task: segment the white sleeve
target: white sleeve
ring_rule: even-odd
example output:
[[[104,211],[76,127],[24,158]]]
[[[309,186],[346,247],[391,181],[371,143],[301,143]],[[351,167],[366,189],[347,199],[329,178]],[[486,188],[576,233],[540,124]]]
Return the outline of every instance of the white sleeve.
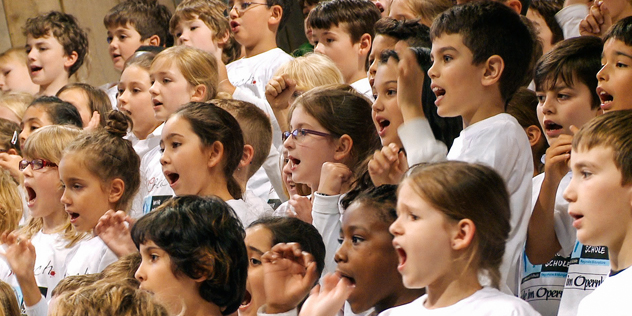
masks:
[[[335,263],[334,258],[336,252],[339,246],[338,240],[340,233],[340,229],[341,225],[340,220],[340,213],[338,207],[338,202],[341,195],[326,196],[316,192],[314,195],[312,213],[313,221],[313,225],[320,233],[326,248],[325,261],[325,266],[322,275],[335,272],[337,264]]]
[[[271,184],[281,201],[284,202],[288,200],[288,196],[285,196],[283,188],[284,184],[283,184],[280,166],[280,153],[272,143],[271,147],[270,152],[263,165],[265,172]]]
[[[447,148],[443,143],[435,139],[434,135],[427,119],[419,117],[408,121],[402,124],[398,129],[398,134],[405,150],[406,150],[408,165],[411,166],[421,163],[437,162],[446,160]]]
[[[557,13],[556,12],[555,18],[558,23],[562,29],[565,40],[566,39],[580,36],[579,29],[579,25],[582,20],[588,15],[589,9],[587,5],[583,4],[576,4],[565,7]]]
[[[27,306],[25,307],[26,315],[31,316],[46,316],[48,313],[48,304],[43,295],[35,305],[31,306]]]

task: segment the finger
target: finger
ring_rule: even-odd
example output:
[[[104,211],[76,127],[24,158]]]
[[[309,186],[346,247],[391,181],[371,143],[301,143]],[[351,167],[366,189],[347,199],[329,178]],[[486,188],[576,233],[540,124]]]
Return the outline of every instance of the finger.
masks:
[[[573,136],[574,135],[579,131],[579,130],[580,129],[575,126],[573,125],[572,124],[569,128]]]
[[[600,32],[600,30],[599,23],[597,22],[592,14],[588,15],[585,20],[589,27],[589,31],[590,30],[595,34],[599,34]]]

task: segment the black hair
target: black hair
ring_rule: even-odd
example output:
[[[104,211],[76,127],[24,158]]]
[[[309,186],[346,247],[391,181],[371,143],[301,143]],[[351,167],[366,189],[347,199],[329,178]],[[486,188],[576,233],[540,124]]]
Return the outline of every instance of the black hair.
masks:
[[[604,43],[608,40],[612,38],[616,40],[619,40],[623,42],[628,46],[632,46],[632,16],[621,19],[614,24],[613,24],[606,34],[603,37],[603,41]]]
[[[157,0],[127,0],[119,3],[112,8],[105,16],[103,20],[104,26],[107,28],[119,26],[125,26],[129,23],[141,36],[141,40],[145,40],[154,35],[158,36],[160,40],[160,46],[171,47],[174,42],[173,36],[169,32],[169,22],[171,18],[171,14],[166,6],[159,4]]]
[[[341,23],[346,23],[345,27],[351,38],[352,43],[359,42],[363,34],[369,34],[373,40],[375,34],[374,27],[375,23],[380,19],[381,13],[371,1],[365,0],[334,0],[320,2],[310,13],[307,19],[307,25],[315,29],[329,29],[334,26],[340,26]]]
[[[275,5],[279,5],[282,9],[282,15],[277,31],[282,29],[284,27],[288,20],[291,13],[293,7],[291,2],[289,2],[293,0],[266,0],[267,7],[271,7]]]
[[[34,100],[29,106],[30,107],[34,106],[43,108],[48,115],[51,121],[55,125],[73,125],[83,129],[83,125],[81,117],[75,106],[54,96],[41,96]]]
[[[217,197],[188,196],[173,197],[158,208],[142,217],[133,227],[131,231],[132,238],[137,247],[149,241],[153,242],[169,255],[174,275],[182,274],[192,279],[206,278],[200,285],[199,293],[203,299],[220,307],[222,315],[229,315],[236,312],[245,295],[248,263],[246,248],[244,243],[245,231],[236,214],[230,206]]]
[[[397,218],[396,206],[397,202],[397,185],[385,184],[377,187],[373,187],[361,192],[351,199],[347,198],[343,198],[342,206],[346,209],[352,204],[357,203],[369,208],[378,211],[377,215],[379,219],[388,224],[393,223]]]
[[[398,20],[388,17],[383,17],[375,23],[375,35],[381,35],[393,38],[399,41],[403,40],[411,47],[425,47],[430,48],[432,43],[429,36],[430,28],[422,24],[417,20]]]

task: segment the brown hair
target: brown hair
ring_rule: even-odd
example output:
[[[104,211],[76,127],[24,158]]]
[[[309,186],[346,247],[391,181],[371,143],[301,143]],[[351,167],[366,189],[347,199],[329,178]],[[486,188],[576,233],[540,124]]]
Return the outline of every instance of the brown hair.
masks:
[[[100,279],[100,273],[92,273],[94,274],[76,275],[70,275],[62,279],[52,291],[51,293],[51,297],[59,296],[60,295],[71,292],[75,292],[79,289],[83,287],[88,286],[94,283]]]
[[[400,186],[408,185],[426,202],[445,215],[448,220],[457,221],[464,219],[469,219],[473,221],[476,228],[470,251],[468,264],[487,272],[493,287],[498,288],[501,276],[499,270],[505,250],[505,244],[510,232],[510,207],[509,196],[503,179],[492,169],[484,165],[453,161],[413,167],[408,175]]]
[[[12,231],[18,228],[19,221],[22,217],[23,211],[22,198],[17,184],[13,179],[7,170],[0,169],[0,231],[4,232],[7,231]]]
[[[338,138],[344,135],[349,135],[353,141],[351,153],[351,159],[346,162],[347,166],[353,171],[357,178],[367,168],[363,161],[368,157],[373,155],[374,150],[381,148],[381,142],[373,123],[371,113],[371,102],[348,85],[340,84],[338,85],[326,85],[312,89],[298,97],[290,109],[288,117],[288,125],[291,120],[293,112],[297,107],[301,107],[331,134]]]
[[[415,17],[421,20],[420,22],[425,22],[431,24],[438,15],[445,11],[453,6],[452,0],[399,0],[404,1],[413,13]]]
[[[112,109],[112,105],[108,96],[103,90],[94,87],[88,84],[84,83],[72,83],[66,85],[59,90],[56,94],[58,98],[62,92],[72,90],[74,89],[81,90],[83,94],[87,97],[89,104],[88,104],[91,114],[96,111],[100,114],[100,119],[99,126],[104,127],[106,123],[106,119],[107,115]]]
[[[159,37],[161,46],[169,47],[173,45],[173,38],[169,32],[168,27],[171,14],[166,6],[158,3],[157,0],[127,0],[119,3],[112,8],[105,16],[103,20],[104,26],[108,28],[119,26],[127,26],[128,24],[136,30],[141,35],[141,41],[146,40],[155,34]]]
[[[176,28],[180,22],[192,20],[198,18],[204,22],[215,34],[215,37],[221,38],[230,32],[230,25],[225,15],[227,8],[226,4],[222,1],[218,0],[185,0],[178,5],[169,23],[169,30],[175,39],[177,39]]]
[[[139,188],[140,182],[140,158],[136,153],[130,141],[123,138],[127,133],[131,120],[120,111],[110,111],[105,129],[101,129],[93,132],[84,134],[68,146],[64,152],[64,155],[71,152],[80,153],[83,159],[84,166],[93,174],[99,177],[104,184],[118,178],[124,181],[124,191],[120,199],[116,203],[116,209],[129,210],[131,202]]]
[[[88,37],[86,32],[79,26],[76,18],[72,15],[56,11],[50,11],[50,12],[28,19],[24,28],[24,35],[36,38],[48,37],[50,32],[59,42],[63,47],[65,55],[70,56],[73,52],[77,52],[77,60],[68,70],[69,77],[73,75],[81,66],[88,55]],[[27,47],[27,54],[31,48]]]
[[[252,177],[255,173],[263,164],[269,155],[272,142],[272,129],[269,117],[263,111],[253,104],[248,102],[233,99],[219,100],[211,100],[211,103],[227,111],[234,116],[241,128],[244,139],[244,143],[252,146],[254,150],[254,156],[248,171],[248,178]]]
[[[381,15],[375,4],[367,0],[333,0],[320,2],[310,13],[307,19],[307,24],[310,28],[327,30],[334,26],[343,28],[350,35],[352,43],[359,42],[363,34],[369,34],[372,41],[375,33],[374,28],[375,23],[380,19]]]
[[[82,130],[74,126],[64,125],[49,125],[38,129],[30,135],[24,145],[23,152],[24,158],[28,159],[37,158],[43,159],[58,165],[60,163],[64,149],[82,134]],[[74,227],[70,222],[68,215],[64,212],[67,220],[63,226],[57,230],[62,233],[62,237],[69,242],[67,247],[71,247],[83,238],[86,234],[78,233]],[[21,228],[21,232],[25,234],[30,238],[41,230],[43,226],[43,219],[41,218],[31,218],[25,226]],[[60,190],[61,188],[61,180],[60,182]]]
[[[13,149],[19,154],[21,154],[19,140],[16,133],[20,134],[19,133],[21,130],[19,125],[13,121],[8,120],[6,119],[0,118],[0,149],[8,150]]]
[[[586,123],[574,136],[572,146],[573,151],[586,151],[600,146],[613,149],[614,154],[613,158],[615,166],[621,171],[622,177],[621,185],[625,186],[632,183],[632,133],[629,132],[632,130],[632,110],[622,110],[620,111],[612,111],[599,116]]]
[[[0,296],[1,306],[0,311],[2,309],[3,315],[12,316],[20,316],[21,314],[15,293],[12,287],[4,281],[0,281]]]

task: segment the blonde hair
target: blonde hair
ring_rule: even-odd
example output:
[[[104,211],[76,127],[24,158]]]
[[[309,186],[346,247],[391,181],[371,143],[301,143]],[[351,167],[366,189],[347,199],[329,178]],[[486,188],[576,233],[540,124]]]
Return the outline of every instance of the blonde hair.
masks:
[[[445,11],[453,6],[452,1],[448,0],[399,0],[404,2],[413,12],[415,16],[421,20],[420,22],[427,22],[431,24],[438,15]]]
[[[74,126],[64,125],[50,125],[37,129],[34,133],[30,135],[24,145],[23,154],[25,158],[38,158],[43,159],[58,165],[60,163],[63,151],[66,147],[81,135],[82,130]],[[62,237],[69,242],[67,247],[71,247],[77,242],[85,236],[86,234],[78,233],[70,222],[68,215],[64,212],[67,219],[65,224],[56,231],[63,232]],[[27,224],[20,230],[30,238],[42,229],[43,225],[43,218],[31,218]]]
[[[209,53],[199,49],[185,46],[174,46],[163,51],[156,55],[152,63],[152,67],[158,63],[162,62],[169,66],[174,63],[180,71],[189,84],[195,87],[201,84],[206,87],[206,94],[203,101],[213,99],[217,96],[218,90],[218,66],[215,57]]]
[[[26,52],[26,50],[22,47],[16,47],[8,49],[7,50],[0,54],[0,64],[2,64],[6,62],[11,59],[16,61],[23,62],[26,67],[28,60],[28,58]]]
[[[18,186],[14,181],[8,171],[4,170],[0,170],[0,232],[8,231],[12,231],[18,228],[19,221],[22,216],[23,205],[21,197],[19,193]]]
[[[1,305],[0,312],[2,312],[0,315],[15,316],[19,316],[21,315],[16,296],[14,291],[12,287],[4,281],[0,281],[0,299]]]
[[[276,75],[286,74],[292,79],[296,81],[296,89],[302,91],[307,91],[319,86],[331,84],[343,84],[344,80],[342,74],[330,58],[320,54],[311,53],[304,56],[296,58],[284,64],[278,68]]]
[[[22,92],[13,91],[11,92],[5,93],[0,96],[0,106],[4,107],[10,110],[17,117],[21,120],[27,108],[31,103],[34,99],[34,97],[28,93]]]

